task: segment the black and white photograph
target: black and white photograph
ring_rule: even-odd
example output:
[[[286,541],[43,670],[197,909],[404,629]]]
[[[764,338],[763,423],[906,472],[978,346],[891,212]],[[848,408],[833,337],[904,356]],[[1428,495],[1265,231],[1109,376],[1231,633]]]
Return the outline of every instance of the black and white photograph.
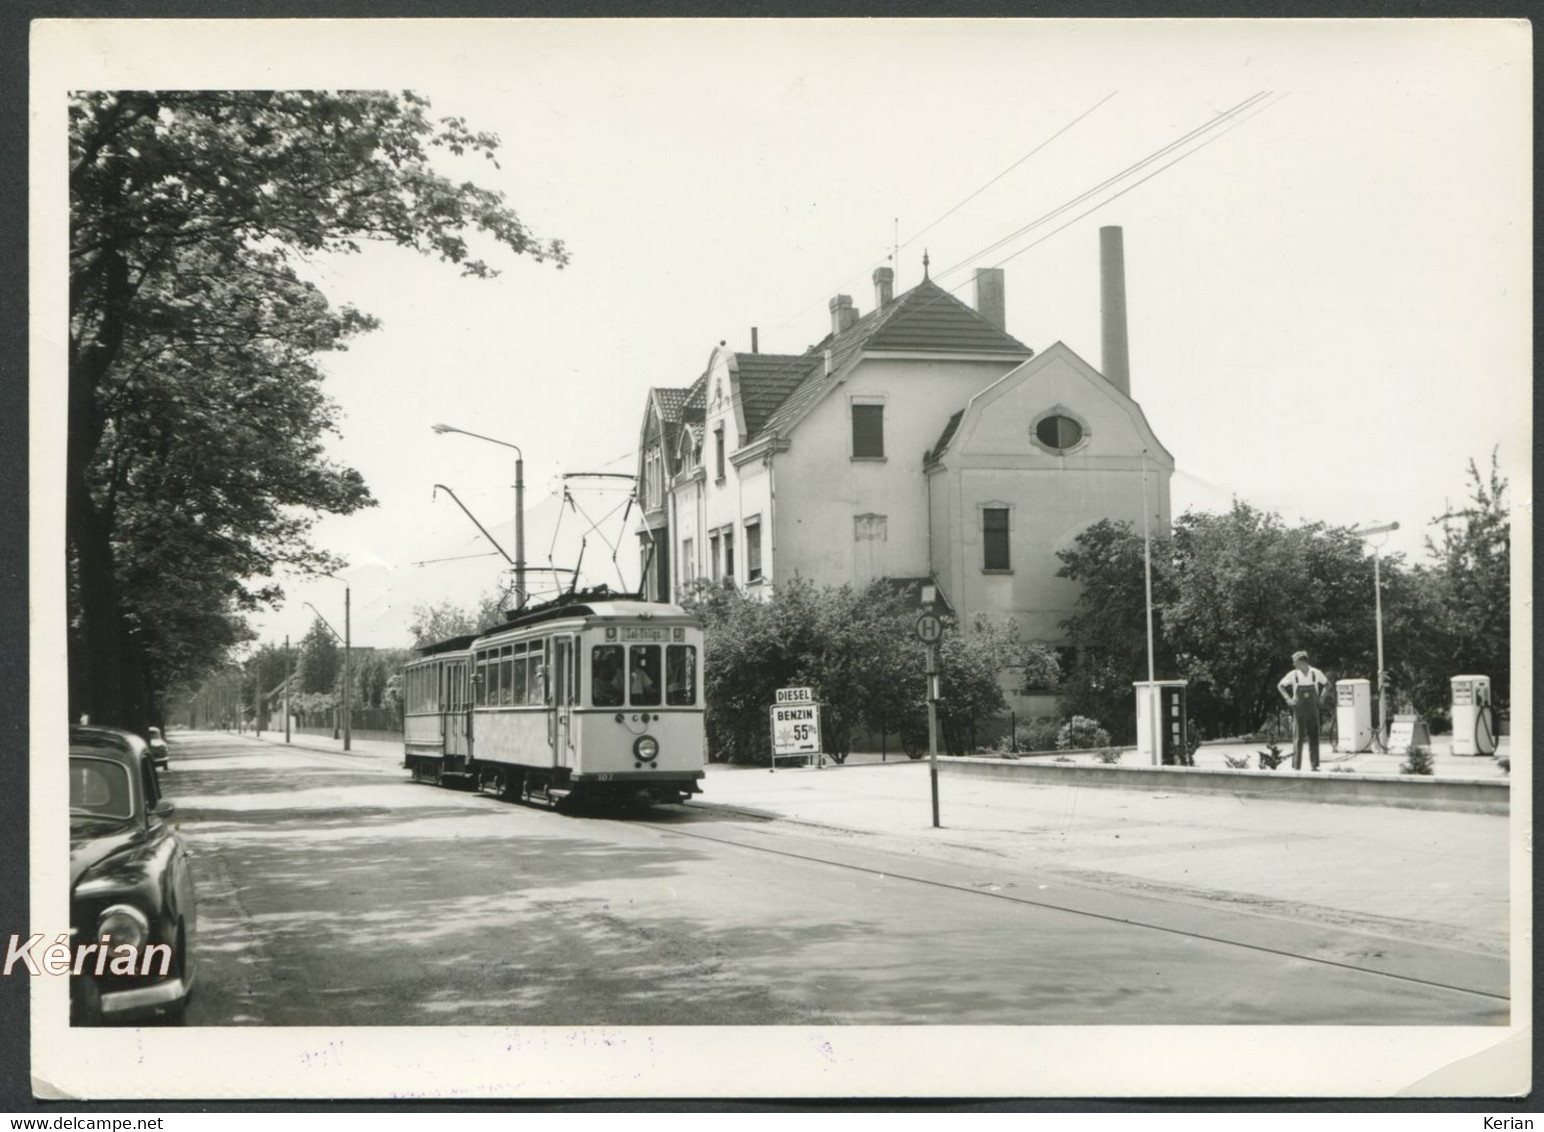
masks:
[[[46,1101],[128,1098],[1509,1097],[1531,1091],[1532,34],[1510,20],[102,20],[35,21],[30,46],[30,923],[6,924],[5,978],[31,985],[33,1095]]]

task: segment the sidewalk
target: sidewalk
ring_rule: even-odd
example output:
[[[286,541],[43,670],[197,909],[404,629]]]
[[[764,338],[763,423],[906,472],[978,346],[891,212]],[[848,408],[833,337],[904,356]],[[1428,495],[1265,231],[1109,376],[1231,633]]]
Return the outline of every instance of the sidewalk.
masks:
[[[1488,815],[1250,800],[1227,797],[1036,785],[949,776],[940,778],[940,829],[933,829],[926,762],[781,770],[710,765],[701,803],[737,808],[791,822],[867,835],[885,847],[954,859],[988,882],[1008,871],[1062,877],[1212,901],[1295,917],[1330,918],[1388,932],[1388,921],[1410,921],[1423,938],[1489,950],[1504,948],[1508,927],[1509,819]]]

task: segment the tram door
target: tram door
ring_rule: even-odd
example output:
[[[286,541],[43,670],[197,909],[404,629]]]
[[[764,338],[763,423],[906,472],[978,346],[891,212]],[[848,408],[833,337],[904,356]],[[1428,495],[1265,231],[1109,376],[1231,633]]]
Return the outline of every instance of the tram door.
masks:
[[[549,731],[553,746],[553,761],[555,766],[571,766],[573,762],[572,708],[575,701],[575,683],[573,674],[575,649],[575,639],[571,636],[555,636],[552,641],[551,682],[551,704],[552,720]]]
[[[470,698],[467,681],[467,661],[448,662],[444,667],[443,686],[441,690],[442,728],[445,755],[449,766],[464,766],[470,751],[471,736],[470,732],[471,718]]]

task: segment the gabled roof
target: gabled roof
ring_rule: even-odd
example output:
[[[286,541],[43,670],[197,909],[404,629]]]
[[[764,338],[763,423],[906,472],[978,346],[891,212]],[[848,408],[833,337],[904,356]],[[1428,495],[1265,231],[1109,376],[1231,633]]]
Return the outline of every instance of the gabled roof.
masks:
[[[682,418],[687,421],[700,422],[704,420],[706,399],[707,374],[703,373],[688,389],[682,409]]]
[[[780,355],[753,353],[737,353],[735,357],[742,411],[748,436],[754,437],[760,432],[765,421],[802,381],[808,366],[803,355]]]
[[[682,412],[690,390],[686,388],[656,387],[655,391],[659,401],[662,420],[666,423],[679,423],[682,419]]]
[[[930,464],[936,462],[947,448],[963,418],[964,410],[954,413],[949,419],[938,440],[930,451],[925,455],[924,464]]]
[[[801,357],[797,369],[802,371],[802,379],[759,429],[751,432],[751,440],[760,432],[779,429],[793,422],[833,385],[844,364],[859,351],[935,352],[1033,355],[1030,349],[928,278],[884,307],[868,313],[839,335],[829,336]],[[833,353],[829,374],[825,364],[825,349]]]

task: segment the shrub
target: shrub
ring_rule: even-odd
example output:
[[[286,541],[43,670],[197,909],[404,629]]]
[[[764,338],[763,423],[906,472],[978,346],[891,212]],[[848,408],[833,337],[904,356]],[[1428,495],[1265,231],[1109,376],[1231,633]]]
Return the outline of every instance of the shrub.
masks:
[[[1510,769],[1510,757],[1503,756],[1497,759],[1497,764],[1503,771],[1505,773],[1509,775]]]
[[[1080,750],[1110,747],[1111,739],[1109,734],[1096,720],[1081,716],[1073,716],[1058,732],[1056,740],[1056,748],[1060,750]]]
[[[1100,763],[1107,765],[1113,765],[1117,763],[1121,760],[1123,752],[1111,747],[1107,746],[1097,752],[1097,758]]]
[[[1057,756],[1051,761],[1061,763],[1071,763],[1076,761],[1066,756]]]
[[[1260,769],[1275,771],[1287,757],[1277,743],[1270,742],[1267,750],[1258,752],[1259,764]]]
[[[1061,721],[1054,717],[1041,717],[1032,721],[1019,724],[1015,729],[1015,740],[1018,750],[1022,752],[1044,752],[1058,749],[1057,741],[1062,725]]]
[[[1247,755],[1239,756],[1233,756],[1224,754],[1223,758],[1228,767],[1232,769],[1247,769],[1249,766],[1249,758]]]
[[[1434,760],[1429,748],[1423,745],[1414,745],[1409,748],[1406,760],[1400,765],[1399,770],[1401,774],[1430,776],[1434,774]]]
[[[1355,769],[1350,766],[1335,766],[1330,768],[1332,773],[1355,773]]]

